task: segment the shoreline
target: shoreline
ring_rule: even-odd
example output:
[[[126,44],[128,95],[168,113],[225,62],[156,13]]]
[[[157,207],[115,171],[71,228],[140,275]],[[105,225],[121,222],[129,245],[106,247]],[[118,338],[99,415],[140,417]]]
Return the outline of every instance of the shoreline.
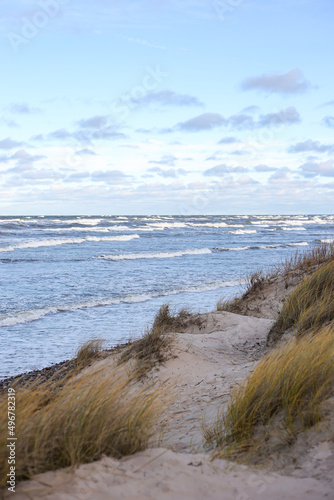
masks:
[[[0,394],[6,390],[13,383],[20,385],[40,379],[42,383],[48,381],[54,377],[58,380],[65,377],[69,372],[75,368],[76,364],[75,358],[71,358],[42,368],[21,373],[17,375],[0,378]],[[122,343],[107,349],[103,349],[100,354],[101,359],[102,359],[115,353],[129,345],[129,343]]]

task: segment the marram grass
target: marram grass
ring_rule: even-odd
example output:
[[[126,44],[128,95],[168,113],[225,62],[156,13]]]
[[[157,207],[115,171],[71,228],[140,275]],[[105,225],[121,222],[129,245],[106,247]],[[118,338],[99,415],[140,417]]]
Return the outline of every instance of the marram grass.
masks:
[[[216,456],[225,456],[232,451],[239,453],[252,448],[254,450],[261,445],[267,435],[271,435],[275,432],[276,418],[280,418],[280,427],[293,435],[297,432],[316,424],[323,416],[323,403],[333,394],[334,380],[334,325],[332,324],[317,332],[311,331],[300,338],[293,338],[283,347],[277,347],[258,363],[254,371],[242,385],[234,391],[226,411],[221,413],[213,426],[204,429],[204,436],[207,442],[216,449]],[[261,427],[262,433],[258,432]]]
[[[309,277],[302,281],[292,293],[285,301],[281,312],[276,322],[273,327],[270,335],[278,337],[287,329],[294,327],[300,335],[310,329],[318,329],[334,320],[334,260],[322,266]]]
[[[97,460],[104,454],[118,458],[145,449],[149,442],[153,427],[164,406],[162,392],[150,392],[133,387],[133,381],[122,368],[118,368],[108,375],[100,371],[92,371],[69,377],[60,387],[55,383],[41,384],[37,382],[16,388],[16,476],[18,480],[30,477],[38,473]],[[7,419],[7,394],[3,394],[0,399],[0,456],[1,486],[5,486],[8,469],[6,441],[8,436]]]
[[[152,326],[144,334],[141,338],[132,342],[125,348],[120,357],[120,364],[130,361],[134,361],[135,371],[137,378],[143,378],[157,365],[167,360],[171,352],[171,346],[177,332],[183,331],[189,326],[193,324],[200,326],[202,321],[198,316],[194,315],[187,310],[183,309],[176,313],[171,312],[168,304],[164,304],[160,308],[156,315]]]
[[[99,338],[89,340],[77,349],[75,358],[76,368],[81,369],[89,365],[93,361],[98,358],[99,354],[103,351],[104,340]]]
[[[322,243],[317,246],[310,248],[305,251],[301,252],[298,249],[292,256],[287,258],[278,265],[265,272],[262,270],[258,270],[247,278],[247,285],[245,290],[241,297],[237,297],[229,299],[220,299],[217,304],[217,311],[226,311],[234,313],[243,313],[245,300],[252,297],[256,299],[260,291],[280,277],[284,278],[286,286],[290,279],[297,276],[301,279],[313,272],[318,268],[326,264],[334,261],[334,243]]]

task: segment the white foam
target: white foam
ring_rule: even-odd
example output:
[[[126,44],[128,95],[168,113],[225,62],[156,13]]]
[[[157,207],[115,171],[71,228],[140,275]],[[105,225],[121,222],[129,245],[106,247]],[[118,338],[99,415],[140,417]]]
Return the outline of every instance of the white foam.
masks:
[[[329,222],[326,220],[324,220],[316,216],[314,216],[311,221],[312,223],[316,223],[322,225],[326,224]]]
[[[115,261],[124,260],[147,259],[152,259],[159,258],[157,259],[166,258],[171,258],[180,257],[188,255],[195,255],[212,254],[211,250],[207,248],[202,249],[188,250],[183,251],[169,252],[159,253],[161,252],[151,253],[125,254],[119,255],[102,255],[99,257],[106,259]]]
[[[0,317],[0,327],[13,326],[17,324],[22,324],[38,320],[50,314],[54,314],[62,312],[66,312],[89,308],[112,305],[117,305],[123,302],[142,302],[150,299],[151,295],[130,295],[122,298],[102,299],[93,300],[75,304],[70,304],[62,306],[53,306],[30,310],[12,314],[5,315]]]
[[[82,238],[57,239],[43,240],[34,240],[5,247],[0,248],[0,252],[5,252],[12,251],[18,249],[34,248],[45,247],[49,247],[62,245],[69,244],[78,244],[86,242],[114,241],[128,241],[139,237],[139,235],[126,235],[110,237],[99,237],[89,236]]]
[[[258,232],[255,230],[244,230],[240,229],[240,230],[231,231],[227,231],[227,233],[234,234],[254,234]]]
[[[310,218],[303,216],[296,216],[290,219],[279,217],[266,218],[262,220],[251,221],[251,225],[263,225],[265,224],[271,226],[277,225],[282,226],[302,226],[308,224],[314,224],[325,225],[331,223],[330,216],[326,216],[324,219],[318,216],[314,216]]]
[[[251,221],[251,224],[254,225],[258,225],[265,228],[268,227],[270,226],[268,225],[272,225],[274,224],[270,222],[272,221]]]
[[[312,223],[312,221],[308,221],[304,220],[303,221],[294,219],[288,220],[281,219],[275,220],[271,220],[265,219],[267,220],[259,221],[251,221],[252,226],[253,225],[259,225],[263,227],[278,226],[301,226],[304,224],[308,223]]]
[[[166,229],[174,229],[185,228],[187,227],[187,223],[181,222],[155,222],[157,223],[152,223],[147,226],[148,227],[161,230]]]
[[[192,227],[203,227],[218,228],[222,228],[229,227],[229,226],[227,223],[223,222],[212,223],[208,222],[198,223],[190,223],[189,221],[188,225]],[[242,226],[236,225],[231,225],[230,227],[240,227]]]
[[[319,241],[323,243],[334,243],[334,238],[329,238],[331,239],[320,239]]]
[[[59,218],[51,219],[47,219],[44,221],[37,221],[40,222],[44,222],[48,224],[50,223],[65,224],[77,224],[90,226],[94,226],[99,224],[103,219],[99,218],[90,219],[86,218],[82,218],[78,217],[78,218],[69,219]]]
[[[80,232],[100,232],[107,233],[113,231],[142,231],[151,232],[155,230],[162,230],[162,228],[129,227],[122,225],[116,225],[118,226],[113,226],[106,228],[84,227],[80,227],[58,228],[45,228],[39,229],[40,231],[55,232],[77,231]]]
[[[240,228],[244,227],[243,225],[239,224],[229,224],[224,222],[220,222],[214,223],[206,222],[208,223],[188,223],[189,226],[196,227],[200,227],[219,228],[229,228],[233,227]]]
[[[243,251],[248,250],[254,248],[261,248],[259,247],[246,246],[244,247],[226,247],[216,248],[216,250],[225,251]]]
[[[110,231],[138,231],[151,232],[155,230],[162,230],[165,228],[161,227],[148,227],[150,226],[144,227],[132,227],[117,225],[119,226],[112,226],[107,229]]]
[[[284,231],[306,231],[306,228],[302,227],[281,227],[280,229]]]
[[[251,250],[261,249],[282,248],[289,246],[306,246],[309,244],[306,242],[300,242],[296,243],[287,243],[268,245],[254,246],[234,247],[225,247],[217,248],[214,250],[225,251],[243,251],[253,249]]]
[[[67,228],[45,228],[39,229],[40,231],[55,232],[64,232],[69,231],[73,232],[77,231],[82,232],[100,232],[107,233],[110,231],[106,228],[84,227],[69,227]]]
[[[94,226],[100,223],[102,219],[98,218],[99,219],[93,219],[77,218],[79,219],[75,219],[75,222],[79,224],[86,225]]]

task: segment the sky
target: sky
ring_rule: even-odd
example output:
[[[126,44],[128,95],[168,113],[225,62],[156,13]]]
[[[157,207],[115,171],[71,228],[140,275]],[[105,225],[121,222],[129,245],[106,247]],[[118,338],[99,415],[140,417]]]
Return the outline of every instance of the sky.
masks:
[[[0,8],[0,161],[0,215],[240,214],[334,213],[334,73],[333,64],[334,30],[334,2],[330,0],[146,0],[2,0]]]

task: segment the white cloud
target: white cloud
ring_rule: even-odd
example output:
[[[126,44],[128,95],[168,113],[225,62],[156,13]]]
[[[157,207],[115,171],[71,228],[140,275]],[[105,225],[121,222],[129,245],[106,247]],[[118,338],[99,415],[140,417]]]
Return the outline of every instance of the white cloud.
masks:
[[[195,132],[196,131],[210,130],[214,128],[218,127],[227,123],[226,119],[221,115],[217,113],[204,113],[184,122],[179,123],[176,127],[182,130]]]
[[[297,143],[289,147],[288,150],[289,153],[309,152],[326,153],[330,153],[334,152],[334,145],[328,144],[322,144],[318,141],[310,139]]]
[[[153,167],[147,170],[150,172],[156,173],[156,174],[166,178],[170,177],[175,178],[177,177],[177,173],[175,169],[173,168],[166,170],[168,169],[163,169],[159,167]]]
[[[287,167],[283,167],[278,169],[275,173],[271,175],[268,181],[270,183],[276,184],[285,183],[290,180],[291,174],[291,170]]]
[[[301,121],[300,116],[297,110],[293,107],[288,107],[275,113],[270,113],[260,116],[257,126],[261,127],[274,126],[279,126],[285,124],[292,124],[297,123]]]
[[[267,172],[279,170],[277,168],[268,166],[268,165],[263,164],[259,164],[254,167],[254,170],[258,172]]]
[[[232,144],[240,141],[235,137],[228,136],[223,138],[219,141],[218,142],[219,145]]]
[[[247,168],[239,166],[235,167],[228,166],[225,164],[221,164],[206,170],[203,173],[204,176],[221,176],[230,173],[238,173],[247,172],[248,170]]]
[[[174,91],[168,90],[163,90],[155,92],[149,92],[142,97],[138,98],[131,98],[130,103],[135,105],[142,106],[147,106],[151,104],[159,104],[165,106],[177,106],[181,107],[194,106],[203,106],[203,104],[197,97],[187,94],[181,94]]]
[[[248,78],[243,81],[241,85],[242,90],[258,90],[270,93],[292,94],[306,92],[312,85],[305,79],[303,74],[300,69],[296,68],[284,74],[266,74],[261,76]]]
[[[334,177],[334,160],[329,160],[324,162],[320,162],[310,161],[305,163],[299,167],[305,177],[314,177],[318,175],[326,177]]]
[[[0,141],[0,149],[12,149],[16,147],[19,147],[23,145],[23,143],[18,141],[12,140],[12,139],[8,137]]]
[[[328,127],[330,128],[334,128],[334,116],[327,116],[323,118],[322,123]]]
[[[13,103],[8,106],[9,111],[14,114],[33,114],[40,113],[42,110],[39,108],[35,108],[24,102],[20,103]]]

